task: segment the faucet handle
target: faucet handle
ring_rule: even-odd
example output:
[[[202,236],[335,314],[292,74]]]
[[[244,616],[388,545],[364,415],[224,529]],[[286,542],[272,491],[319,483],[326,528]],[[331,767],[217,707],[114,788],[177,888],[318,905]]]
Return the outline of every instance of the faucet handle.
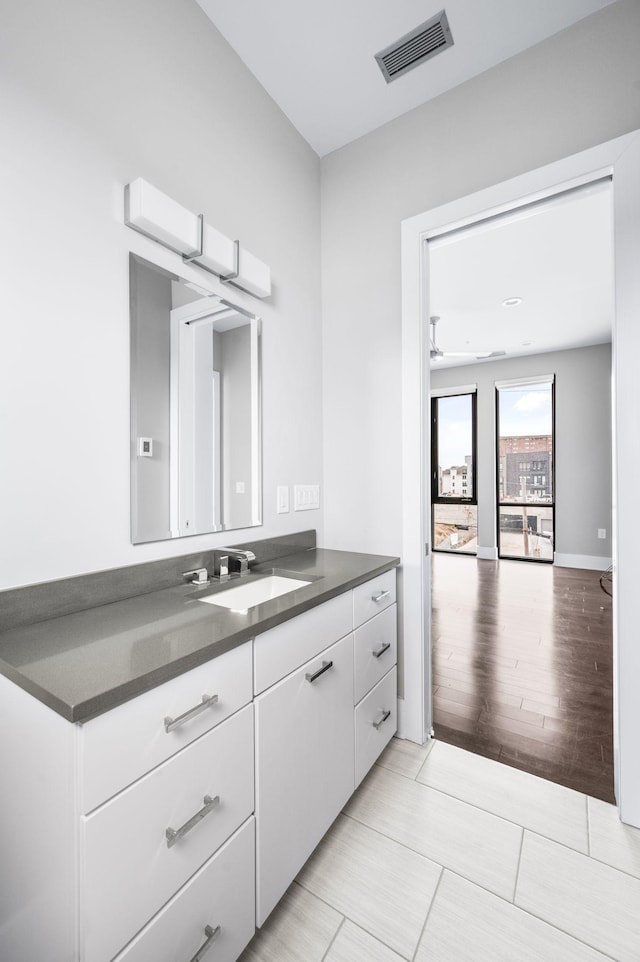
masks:
[[[205,585],[209,583],[207,569],[204,567],[182,573],[184,577],[189,577],[193,585]]]
[[[229,570],[229,557],[225,554],[218,554],[215,556],[214,569],[214,576],[222,582],[228,581],[230,577]]]

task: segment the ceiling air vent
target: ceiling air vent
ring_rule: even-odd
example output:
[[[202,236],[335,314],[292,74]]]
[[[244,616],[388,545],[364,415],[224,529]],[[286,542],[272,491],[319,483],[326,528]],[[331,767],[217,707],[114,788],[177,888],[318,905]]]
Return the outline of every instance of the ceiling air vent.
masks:
[[[454,44],[445,11],[441,12],[416,28],[374,56],[385,78],[388,83],[450,46]]]

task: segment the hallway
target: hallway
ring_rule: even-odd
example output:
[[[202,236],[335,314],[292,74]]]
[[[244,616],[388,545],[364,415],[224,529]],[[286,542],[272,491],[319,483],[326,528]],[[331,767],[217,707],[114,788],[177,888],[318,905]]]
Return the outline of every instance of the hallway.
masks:
[[[432,605],[434,724],[437,739],[526,771],[606,801],[613,802],[612,693],[612,606],[610,596],[601,589],[599,572],[512,561],[493,562],[435,552],[432,567]]]

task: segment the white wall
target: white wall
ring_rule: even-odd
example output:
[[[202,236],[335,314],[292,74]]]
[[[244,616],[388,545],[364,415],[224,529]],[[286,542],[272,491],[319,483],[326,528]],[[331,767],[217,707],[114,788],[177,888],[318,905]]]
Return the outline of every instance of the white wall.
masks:
[[[496,512],[495,381],[555,374],[555,466],[556,532],[555,549],[557,556],[583,559],[577,566],[591,567],[592,559],[601,558],[603,569],[609,565],[612,554],[611,539],[612,516],[611,347],[609,344],[452,368],[431,370],[431,387],[438,388],[477,384],[478,404],[478,545],[487,548],[496,548]],[[597,539],[598,528],[607,529],[607,539]]]
[[[275,516],[275,485],[322,481],[319,172],[318,159],[192,0],[30,0],[4,6],[0,39],[0,113],[2,117],[0,255],[2,266],[2,350],[0,354],[0,588],[191,552],[204,547],[323,525],[321,512]],[[130,247],[152,260],[157,246],[122,225],[122,185],[141,175],[231,237],[237,238],[273,269],[274,293],[267,303],[253,301],[263,317],[264,526],[257,529],[132,547],[129,532],[129,323],[128,254]]]
[[[402,548],[401,486],[401,377],[400,224],[403,219],[640,127],[640,5],[634,0],[619,0],[608,8],[323,159],[322,222],[325,473],[325,540],[330,546],[401,554]]]

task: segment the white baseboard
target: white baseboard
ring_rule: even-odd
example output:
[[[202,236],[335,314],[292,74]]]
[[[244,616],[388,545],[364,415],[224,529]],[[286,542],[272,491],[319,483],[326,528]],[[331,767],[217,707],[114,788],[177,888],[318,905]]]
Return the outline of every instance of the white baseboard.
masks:
[[[487,560],[498,561],[498,551],[497,547],[485,547],[477,546],[477,558],[480,560]]]
[[[612,565],[612,559],[607,557],[570,554],[555,553],[553,565],[561,567],[606,571]]]

